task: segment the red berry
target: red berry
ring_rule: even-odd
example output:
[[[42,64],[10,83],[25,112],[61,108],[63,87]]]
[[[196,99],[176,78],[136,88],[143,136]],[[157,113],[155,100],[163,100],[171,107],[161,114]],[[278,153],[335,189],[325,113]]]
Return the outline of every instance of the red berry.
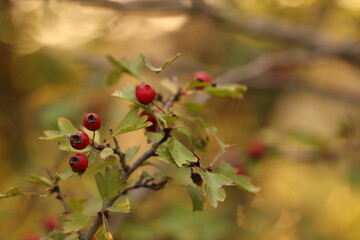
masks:
[[[140,115],[140,117],[143,116],[147,116],[147,121],[152,122],[150,123],[154,124],[148,127],[146,127],[146,131],[151,132],[156,132],[157,130],[157,125],[158,125],[155,117],[151,114],[147,112],[143,111]]]
[[[253,139],[250,143],[248,147],[248,152],[251,157],[255,159],[261,158],[265,153],[266,147],[263,142],[257,139]]]
[[[59,228],[60,225],[59,222],[58,218],[54,216],[46,216],[43,221],[44,226],[46,230],[50,232],[54,230],[55,229]]]
[[[83,172],[87,169],[88,165],[88,157],[84,154],[78,153],[76,153],[72,155],[69,160],[69,163],[71,167],[74,172]]]
[[[150,85],[146,84],[140,84],[136,89],[136,96],[139,102],[143,104],[148,104],[152,102],[155,98],[156,97],[156,93],[155,91]]]
[[[201,72],[196,72],[192,77],[192,81],[198,81],[207,83],[211,83],[212,82],[212,78],[211,77],[208,73],[204,72],[199,71]],[[196,89],[204,89],[204,87],[196,87]]]
[[[40,236],[35,234],[29,234],[25,236],[24,239],[25,240],[39,240],[40,238]]]
[[[88,146],[89,142],[90,141],[88,136],[85,132],[80,131],[73,133],[70,137],[70,143],[72,147],[78,150],[80,150],[86,148]]]
[[[91,130],[89,131],[94,131],[98,130],[101,126],[101,120],[100,116],[94,113],[88,113],[84,118],[83,123],[86,129]]]

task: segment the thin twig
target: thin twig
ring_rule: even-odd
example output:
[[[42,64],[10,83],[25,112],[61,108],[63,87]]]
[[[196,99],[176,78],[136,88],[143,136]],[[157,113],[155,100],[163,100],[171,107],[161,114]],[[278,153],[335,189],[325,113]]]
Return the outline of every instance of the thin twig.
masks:
[[[110,133],[113,138],[115,146],[113,149],[114,153],[118,155],[120,160],[120,163],[124,171],[127,172],[129,167],[126,162],[125,158],[125,154],[122,152],[121,151],[120,146],[115,136],[113,136],[113,129],[111,128],[109,128]]]
[[[159,146],[167,140],[171,135],[171,130],[173,129],[167,128],[162,131],[164,131],[164,135],[162,139],[158,142],[155,143],[134,162],[129,168],[127,172],[124,171],[121,177],[121,182],[126,182],[127,180],[130,176],[137,168],[141,166],[141,164],[155,154],[155,153]],[[90,240],[92,236],[96,233],[97,229],[101,226],[103,220],[102,219],[101,211],[95,219],[93,223],[88,230],[85,235],[84,240]],[[113,205],[116,200],[120,197],[121,193],[119,191],[119,194],[115,197],[105,202],[103,205],[102,211],[106,210],[109,207]]]
[[[183,88],[179,87],[176,93],[170,96],[166,101],[164,105],[164,110],[168,112],[169,110],[173,105],[176,101],[179,101],[180,97],[182,94],[182,89]]]

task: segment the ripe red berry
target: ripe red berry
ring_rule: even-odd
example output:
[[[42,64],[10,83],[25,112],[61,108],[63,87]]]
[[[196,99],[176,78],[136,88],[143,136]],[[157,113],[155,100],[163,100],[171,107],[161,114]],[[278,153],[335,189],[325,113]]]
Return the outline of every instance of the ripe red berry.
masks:
[[[196,72],[192,77],[192,81],[198,81],[207,83],[211,83],[212,82],[212,78],[211,77],[208,73],[204,72],[199,71],[201,72]],[[196,87],[196,89],[204,89],[204,87]]]
[[[58,218],[54,216],[47,216],[43,219],[43,223],[45,228],[48,232],[54,231],[52,230],[59,228],[60,224]]]
[[[100,116],[94,113],[88,113],[84,118],[83,123],[86,129],[91,130],[89,131],[94,131],[98,130],[101,126],[101,120]]]
[[[90,141],[88,136],[85,132],[80,131],[73,133],[70,137],[70,143],[72,147],[78,150],[80,150],[86,148],[88,146],[89,142]]]
[[[87,169],[88,165],[88,157],[84,154],[79,153],[75,153],[70,157],[69,162],[70,166],[74,172],[83,172]]]
[[[139,102],[143,104],[148,104],[152,102],[155,98],[156,97],[156,93],[155,91],[150,85],[146,84],[140,84],[136,89],[136,96]]]
[[[262,157],[265,153],[266,147],[262,141],[258,139],[253,139],[250,143],[248,147],[248,153],[252,158],[257,159]]]
[[[147,116],[147,121],[152,122],[150,123],[154,124],[148,127],[146,127],[146,131],[151,132],[156,132],[157,130],[158,123],[157,122],[154,116],[151,114],[147,112],[143,111],[140,115],[140,117],[143,116]]]

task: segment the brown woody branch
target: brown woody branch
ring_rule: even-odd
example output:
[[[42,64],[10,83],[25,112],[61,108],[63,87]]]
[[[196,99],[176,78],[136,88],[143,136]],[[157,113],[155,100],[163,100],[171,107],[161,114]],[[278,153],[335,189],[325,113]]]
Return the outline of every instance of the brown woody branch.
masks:
[[[126,13],[130,12],[143,14],[145,12],[150,13],[152,12],[169,14],[173,15],[177,13],[188,14],[200,13],[205,15],[217,23],[222,25],[231,31],[249,35],[257,38],[264,37],[269,37],[281,42],[290,43],[324,55],[332,55],[354,64],[360,64],[360,48],[357,40],[349,40],[334,36],[330,36],[321,32],[317,29],[304,25],[285,20],[256,16],[246,16],[233,11],[229,9],[225,12],[211,7],[202,0],[191,0],[191,4],[187,4],[182,1],[177,0],[167,1],[162,0],[150,1],[137,1],[124,3],[107,0],[68,0],[68,1],[92,6],[109,8],[118,11]]]
[[[151,147],[145,152],[129,167],[127,172],[124,171],[121,177],[120,181],[125,182],[136,169],[141,166],[143,162],[144,162],[152,156],[154,156],[156,151],[161,144],[163,143],[170,137],[171,129],[164,129],[164,136],[159,142],[153,143]],[[85,235],[84,240],[89,240],[96,233],[97,229],[101,226],[102,222],[102,215],[98,214],[93,223],[88,230]],[[107,208],[113,205],[115,201],[119,198],[119,196],[123,194],[122,192],[119,192],[119,195],[105,202],[102,209],[99,213],[106,211]],[[163,183],[158,186],[165,186],[166,182],[163,182]],[[149,185],[149,182],[145,183]]]

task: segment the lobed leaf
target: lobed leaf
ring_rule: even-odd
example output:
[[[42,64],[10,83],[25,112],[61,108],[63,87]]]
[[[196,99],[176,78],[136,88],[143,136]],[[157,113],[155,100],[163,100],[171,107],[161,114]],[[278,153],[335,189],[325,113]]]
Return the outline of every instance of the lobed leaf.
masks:
[[[157,159],[158,159],[166,163],[173,164],[175,164],[175,161],[170,152],[167,146],[163,144],[159,146],[156,152],[157,156],[158,154]]]
[[[131,209],[130,207],[130,203],[128,199],[129,198],[124,197],[123,198],[119,198],[112,206],[107,208],[108,211],[114,212],[129,213]]]
[[[183,167],[181,166],[186,165],[190,162],[197,162],[198,158],[181,143],[177,140],[172,138],[172,139],[169,140],[167,145],[170,153],[175,162],[178,167]]]
[[[70,197],[66,198],[66,202],[67,202],[70,208],[73,212],[82,212],[84,210],[84,206],[88,200],[89,199],[83,198],[68,198]]]
[[[80,230],[90,222],[91,217],[85,215],[79,212],[74,212],[64,217],[63,232],[65,233],[69,233],[73,231],[77,231]]]
[[[152,125],[152,123],[147,121],[147,116],[143,116],[139,117],[138,110],[138,108],[133,108],[124,118],[117,127],[114,132],[113,136],[114,136],[125,133],[138,130]]]
[[[154,67],[150,61],[150,60],[146,58],[142,53],[141,55],[142,59],[145,65],[146,66],[152,71],[158,73],[160,73],[162,71],[178,58],[181,54],[179,52],[177,55],[172,58],[167,60],[161,67]]]
[[[193,211],[202,211],[203,209],[203,204],[204,200],[203,196],[200,191],[199,188],[189,185],[186,186],[189,195],[191,199],[193,207]]]
[[[100,157],[103,159],[106,159],[114,154],[113,150],[109,147],[106,147],[108,148],[104,148],[100,153]]]
[[[65,135],[69,136],[73,133],[79,130],[73,125],[71,121],[63,117],[58,119],[58,126],[63,135]]]
[[[115,168],[111,168],[107,167],[106,169],[105,167],[105,174],[98,172],[95,176],[96,181],[99,192],[103,200],[104,201],[109,200],[117,196],[119,191],[123,189],[124,188],[123,184],[120,183],[120,173],[119,169]]]
[[[217,207],[218,203],[218,201],[224,201],[226,197],[226,193],[222,186],[227,185],[229,186],[234,184],[232,180],[219,173],[215,173],[204,171],[198,168],[200,174],[203,180],[203,189],[204,193],[207,197],[210,205],[213,207]]]
[[[225,162],[222,162],[219,166],[219,172],[236,183],[236,187],[250,193],[255,194],[260,191],[260,188],[255,186],[251,183],[250,178],[247,177],[243,175],[236,175],[237,169],[233,167],[229,164]]]

